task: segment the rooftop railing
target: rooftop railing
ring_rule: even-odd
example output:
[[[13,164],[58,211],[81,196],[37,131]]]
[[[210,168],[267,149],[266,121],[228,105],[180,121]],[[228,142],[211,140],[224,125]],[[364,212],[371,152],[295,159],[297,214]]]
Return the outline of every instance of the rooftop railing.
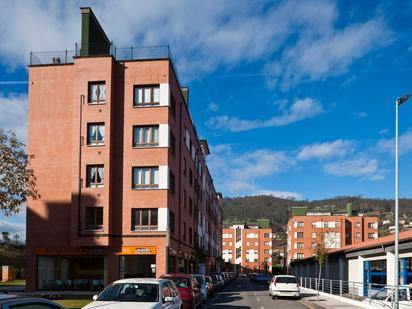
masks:
[[[109,45],[95,44],[87,46],[76,43],[74,50],[55,51],[47,52],[30,52],[30,65],[69,64],[75,63],[74,62],[75,57],[111,55],[118,61],[166,59],[170,59],[176,75],[178,75],[176,67],[175,67],[170,49],[168,45],[158,46],[148,46],[138,47],[134,46],[123,48],[118,48],[113,44]]]

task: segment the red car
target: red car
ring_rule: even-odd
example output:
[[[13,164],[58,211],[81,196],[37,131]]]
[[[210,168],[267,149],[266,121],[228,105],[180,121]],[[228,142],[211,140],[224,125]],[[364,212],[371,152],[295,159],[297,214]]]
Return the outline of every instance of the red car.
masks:
[[[200,290],[197,280],[191,275],[187,274],[174,273],[176,274],[166,274],[161,276],[161,278],[165,278],[169,279],[173,281],[177,287],[179,291],[181,299],[183,302],[183,309],[187,309],[200,308],[202,304]]]

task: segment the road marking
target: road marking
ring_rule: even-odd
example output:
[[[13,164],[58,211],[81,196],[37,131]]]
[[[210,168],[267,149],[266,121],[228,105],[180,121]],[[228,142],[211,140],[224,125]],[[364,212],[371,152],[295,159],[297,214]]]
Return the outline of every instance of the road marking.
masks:
[[[260,298],[256,298],[258,299],[256,300],[260,302]]]
[[[264,307],[262,306],[260,306],[260,309],[264,309]]]
[[[255,291],[254,294],[255,297],[257,295]]]

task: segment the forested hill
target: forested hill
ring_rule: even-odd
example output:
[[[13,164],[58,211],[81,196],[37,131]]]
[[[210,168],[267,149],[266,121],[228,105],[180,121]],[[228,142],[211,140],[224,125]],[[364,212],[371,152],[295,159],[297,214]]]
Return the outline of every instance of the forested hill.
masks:
[[[240,221],[238,222],[254,221],[260,218],[266,218],[270,219],[271,225],[275,232],[284,232],[286,225],[291,213],[292,206],[307,206],[310,208],[317,208],[319,207],[327,209],[335,208],[336,209],[344,209],[348,203],[352,203],[353,210],[370,215],[377,215],[383,218],[392,219],[391,215],[394,205],[394,201],[387,199],[378,199],[355,197],[346,196],[329,199],[310,201],[299,201],[279,198],[271,196],[245,196],[247,197],[223,198],[223,217],[224,221]],[[412,199],[401,199],[399,203],[400,211],[400,216],[412,219]]]

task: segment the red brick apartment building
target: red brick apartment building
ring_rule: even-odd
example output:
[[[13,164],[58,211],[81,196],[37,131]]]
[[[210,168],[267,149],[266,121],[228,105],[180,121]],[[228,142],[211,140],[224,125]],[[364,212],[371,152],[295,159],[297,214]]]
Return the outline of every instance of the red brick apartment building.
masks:
[[[343,247],[348,245],[361,243],[368,240],[378,238],[378,217],[366,217],[360,214],[354,216],[351,204],[347,204],[346,210],[328,211],[330,210],[316,209],[310,210],[306,207],[294,207],[292,211],[292,218],[288,221],[287,230],[287,259],[288,265],[292,260],[305,258],[313,256],[313,247],[319,243],[324,243],[325,248],[332,250]]]
[[[189,111],[188,89],[181,88],[168,47],[160,47],[116,49],[110,42],[90,8],[82,8],[82,41],[73,52],[51,53],[31,53],[29,69],[29,121],[28,152],[35,155],[32,165],[35,171],[40,199],[27,202],[27,290],[98,290],[116,279],[130,277],[154,277],[169,272],[212,272],[220,269],[222,225],[221,195],[216,192],[205,160],[209,152],[207,141],[199,139]]]
[[[268,273],[272,273],[272,229],[268,228],[261,228],[258,226],[242,224],[244,225],[233,225],[228,228],[223,228],[222,247],[222,257],[227,271],[242,272],[260,272],[267,271]]]

